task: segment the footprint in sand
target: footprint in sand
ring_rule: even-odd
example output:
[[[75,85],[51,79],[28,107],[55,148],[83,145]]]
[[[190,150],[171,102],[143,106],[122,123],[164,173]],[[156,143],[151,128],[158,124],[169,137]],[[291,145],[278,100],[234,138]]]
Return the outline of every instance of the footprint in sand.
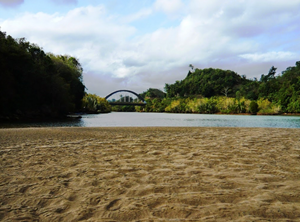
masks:
[[[112,201],[106,206],[106,210],[113,211],[115,211],[121,208],[121,202],[120,200],[122,199],[116,199]]]

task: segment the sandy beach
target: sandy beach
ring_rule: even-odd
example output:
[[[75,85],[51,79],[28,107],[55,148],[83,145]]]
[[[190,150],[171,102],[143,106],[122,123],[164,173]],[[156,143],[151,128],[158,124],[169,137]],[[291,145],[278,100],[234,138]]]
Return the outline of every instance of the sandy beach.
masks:
[[[145,128],[46,128],[0,129],[0,221],[6,221],[300,221],[300,129],[244,128]]]

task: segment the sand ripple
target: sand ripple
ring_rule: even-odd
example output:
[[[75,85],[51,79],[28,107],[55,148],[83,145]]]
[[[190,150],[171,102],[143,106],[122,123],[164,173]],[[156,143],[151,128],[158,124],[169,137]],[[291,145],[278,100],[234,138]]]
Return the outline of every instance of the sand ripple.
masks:
[[[5,221],[199,221],[300,221],[300,130],[294,129],[230,128],[36,128],[27,129],[0,129],[0,220]]]

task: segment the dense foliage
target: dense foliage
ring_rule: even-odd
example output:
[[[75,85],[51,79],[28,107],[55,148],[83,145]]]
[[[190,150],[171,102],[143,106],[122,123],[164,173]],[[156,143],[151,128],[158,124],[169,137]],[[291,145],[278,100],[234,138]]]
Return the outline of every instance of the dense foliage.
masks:
[[[145,108],[136,107],[136,111],[155,112],[160,112],[183,113],[194,113],[211,114],[215,113],[228,114],[238,114],[242,113],[263,114],[280,114],[280,106],[272,103],[267,99],[262,98],[257,101],[252,101],[243,97],[237,98],[233,98],[222,96],[215,96],[217,97],[205,98],[206,97],[200,98],[193,97],[179,98],[170,98],[147,100],[147,104]],[[255,109],[250,105],[255,103],[256,109]]]
[[[184,80],[177,81],[173,84],[165,84],[165,90],[167,93],[167,98],[159,101],[153,99],[149,101],[145,110],[148,111],[187,112],[208,113],[249,113],[272,114],[278,114],[283,112],[292,113],[300,113],[300,61],[298,61],[294,67],[289,67],[280,75],[276,75],[276,68],[272,66],[267,75],[262,74],[260,80],[255,79],[248,79],[244,76],[239,75],[233,71],[217,69],[197,69],[193,72],[190,71]],[[224,99],[229,104],[224,107]],[[192,100],[192,104],[198,104],[190,106]]]
[[[76,58],[69,56],[63,56],[50,54],[46,54],[41,48],[34,44],[29,43],[23,38],[19,39],[15,39],[0,30],[0,119],[23,118],[39,118],[60,117],[77,110],[81,109],[81,102],[84,95],[85,87],[82,82],[82,67]]]
[[[300,62],[296,62],[296,67],[289,67],[280,75],[276,75],[276,68],[272,66],[267,75],[262,74],[260,80],[247,78],[229,70],[214,69],[210,68],[201,70],[196,68],[194,72],[189,71],[185,79],[174,83],[165,85],[165,93],[158,89],[151,88],[140,94],[147,102],[146,106],[112,106],[113,111],[163,112],[182,113],[204,113],[209,114],[213,113],[232,114],[248,113],[251,114],[280,114],[284,112],[293,113],[300,113]],[[133,101],[133,99],[123,99],[125,101]]]
[[[158,89],[153,88],[149,88],[148,90],[140,94],[143,98],[148,99],[153,99],[158,98],[163,99],[166,95],[167,94],[162,91]]]
[[[232,71],[226,70],[207,68],[209,69],[197,69],[193,72],[189,72],[187,76],[184,80],[177,81],[173,84],[166,84],[165,88],[168,97],[197,95],[201,95],[204,97],[209,97],[221,95],[234,96],[240,85],[246,84],[247,80],[246,78],[239,75]]]
[[[83,110],[86,113],[106,113],[111,112],[111,107],[107,100],[104,98],[102,98],[94,94],[86,94],[82,100]]]

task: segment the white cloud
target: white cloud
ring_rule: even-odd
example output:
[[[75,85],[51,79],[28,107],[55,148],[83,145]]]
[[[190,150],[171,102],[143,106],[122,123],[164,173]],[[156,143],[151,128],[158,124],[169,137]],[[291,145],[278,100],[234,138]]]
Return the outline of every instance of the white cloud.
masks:
[[[137,20],[142,19],[147,17],[153,13],[153,10],[150,8],[145,8],[143,9],[142,9],[136,13],[129,15],[124,18],[121,18],[121,21],[127,23],[129,23]]]
[[[154,8],[159,11],[163,11],[165,13],[169,15],[174,15],[174,14],[179,12],[183,10],[184,6],[184,5],[181,0],[156,0],[156,2],[154,4]]]
[[[85,71],[84,81],[88,89],[104,97],[109,89],[130,88],[140,93],[150,87],[163,88],[165,83],[171,83],[185,77],[188,71],[188,65],[192,63],[195,67],[202,68],[211,67],[229,69],[245,74],[249,77],[257,76],[269,69],[271,65],[281,64],[283,70],[285,65],[293,65],[296,59],[300,57],[299,51],[300,17],[300,1],[291,0],[284,4],[280,1],[238,0],[233,3],[229,0],[220,1],[216,0],[205,1],[191,0],[183,5],[183,1],[157,0],[151,8],[143,8],[132,14],[124,16],[109,14],[104,6],[90,6],[77,8],[65,14],[27,13],[13,19],[6,20],[0,24],[1,29],[14,37],[25,37],[31,42],[36,43],[47,51],[59,54],[68,54],[78,57]],[[146,27],[150,18],[157,19],[155,9],[165,13],[169,16],[181,12],[182,7],[185,10],[177,25],[162,28],[159,24],[154,31],[136,35],[138,27],[134,27],[132,22],[140,22]]]
[[[270,52],[262,53],[258,53],[246,54],[240,55],[240,57],[256,62],[272,62],[283,61],[294,60],[299,59],[299,54],[297,55],[298,54],[291,52],[287,52],[279,51],[277,52],[274,51]]]
[[[105,9],[102,6],[94,7],[89,6],[75,9],[65,15],[61,15],[57,13],[51,15],[43,13],[31,14],[27,13],[13,20],[6,20],[0,26],[11,35],[15,37],[26,37],[30,42],[34,42],[41,46],[46,50],[58,54],[62,54],[66,53],[75,55],[87,65],[86,69],[101,70],[105,72],[109,71],[112,64],[118,62],[114,56],[119,54],[115,51],[122,48],[121,46],[126,40],[130,36],[136,31],[133,27],[116,24],[110,17],[106,15]],[[20,26],[20,21],[22,21],[22,26]]]

